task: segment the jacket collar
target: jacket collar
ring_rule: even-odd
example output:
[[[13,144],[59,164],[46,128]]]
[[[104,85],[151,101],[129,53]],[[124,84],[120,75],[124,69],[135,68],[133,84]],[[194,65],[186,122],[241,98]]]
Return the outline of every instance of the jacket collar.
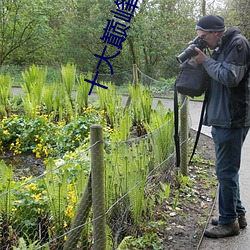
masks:
[[[219,44],[218,47],[214,49],[213,54],[213,58],[217,58],[218,56],[221,52],[223,48],[224,47],[228,44],[229,40],[230,42],[232,38],[233,37],[237,35],[242,33],[241,32],[240,29],[236,26],[234,26],[225,31],[224,35],[222,37],[220,42],[219,40]]]
[[[236,26],[234,26],[230,28],[226,31],[225,32],[222,38],[221,47],[222,47],[230,41],[232,37],[241,33],[240,29]]]

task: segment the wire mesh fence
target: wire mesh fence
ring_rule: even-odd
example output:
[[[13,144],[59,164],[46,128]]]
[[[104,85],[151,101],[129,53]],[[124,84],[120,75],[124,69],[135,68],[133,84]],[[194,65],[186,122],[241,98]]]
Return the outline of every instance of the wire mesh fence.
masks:
[[[101,200],[98,194],[92,197],[94,187],[90,184],[90,148],[81,153],[82,159],[76,162],[55,162],[51,160],[47,162],[45,171],[42,175],[21,180],[19,186],[14,189],[11,188],[14,177],[9,168],[2,162],[1,188],[5,190],[0,196],[1,212],[1,249],[11,249],[22,244],[31,245],[36,249],[92,249],[94,243],[106,241],[107,249],[116,249],[125,237],[137,234],[136,230],[141,222],[151,217],[154,213],[154,204],[161,182],[169,182],[174,168],[174,147],[169,122],[160,128],[145,136],[127,141],[117,142],[105,142],[105,214],[93,219],[93,210],[91,205],[96,198],[96,207]],[[106,226],[107,239],[103,239],[103,231],[94,239],[93,225],[100,222],[98,221],[106,215]],[[169,138],[164,137],[169,130]],[[70,244],[66,241],[71,237]]]
[[[163,79],[157,80],[145,74],[138,68],[136,69],[138,70],[140,77],[140,81],[143,85],[148,86],[155,95],[159,95],[163,96],[164,95],[169,97],[170,96],[174,97],[173,96],[174,88],[174,80],[172,79]]]
[[[138,229],[141,222],[148,220],[154,215],[154,205],[157,199],[161,199],[162,193],[161,183],[170,183],[175,169],[175,159],[173,135],[173,114],[168,112],[165,123],[147,128],[149,132],[142,136],[122,141],[117,141],[105,138],[97,140],[96,144],[104,146],[96,152],[94,158],[92,150],[96,146],[95,142],[88,148],[79,149],[74,152],[74,157],[67,156],[63,159],[59,160],[48,159],[42,167],[43,173],[37,176],[23,177],[16,177],[13,168],[2,160],[0,164],[0,245],[1,249],[117,249],[129,237],[135,237],[139,234]],[[102,184],[97,178],[97,183],[93,181],[93,175],[101,171],[99,169],[93,173],[93,163],[95,167],[102,159],[102,150],[104,155],[104,179]],[[95,217],[94,210],[102,206],[102,191],[95,191],[98,186],[105,194],[104,210]],[[185,101],[180,108],[185,108]],[[182,144],[186,144],[184,139]]]

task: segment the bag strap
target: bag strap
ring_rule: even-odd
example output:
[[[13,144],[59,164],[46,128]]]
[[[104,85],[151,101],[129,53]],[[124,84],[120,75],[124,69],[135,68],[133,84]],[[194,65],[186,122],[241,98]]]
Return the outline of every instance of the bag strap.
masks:
[[[196,135],[196,137],[192,153],[190,157],[189,164],[191,164],[193,156],[194,156],[198,143],[202,127],[203,119],[205,111],[207,100],[207,91],[206,89],[205,94],[204,101],[203,101],[200,117],[198,129]]]
[[[178,95],[176,85],[176,84],[177,79],[174,84],[174,122],[175,132],[174,137],[176,153],[176,167],[180,168],[180,147],[179,132],[179,128],[178,130],[179,125],[179,121],[178,104]]]
[[[176,167],[180,168],[180,148],[179,129],[179,121],[178,102],[178,93],[176,87],[176,83],[175,81],[174,88],[174,122],[175,132],[174,136],[176,155]],[[202,124],[206,106],[207,100],[208,92],[206,89],[205,94],[204,100],[203,102],[200,117],[199,124],[193,149],[189,162],[189,165],[192,161],[192,159],[195,153],[198,143],[202,127]]]

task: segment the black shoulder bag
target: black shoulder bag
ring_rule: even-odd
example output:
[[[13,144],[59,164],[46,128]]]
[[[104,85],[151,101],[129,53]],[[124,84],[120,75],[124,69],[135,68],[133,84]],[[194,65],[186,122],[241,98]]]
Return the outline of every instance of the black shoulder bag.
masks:
[[[208,76],[203,66],[204,65],[199,65],[191,58],[182,63],[180,67],[180,72],[177,78],[175,83],[177,92],[183,94],[183,95],[187,95],[191,97],[197,96],[201,96],[205,91],[207,87],[207,80]]]
[[[189,163],[191,162],[197,146],[202,126],[202,123],[206,105],[207,99],[207,88],[209,77],[207,73],[203,67],[203,65],[199,65],[191,58],[181,64],[180,68],[181,68],[180,72],[175,82],[174,95],[174,113],[175,133],[174,137],[176,150],[176,166],[179,167],[180,165],[180,153],[179,130],[179,125],[178,121],[179,117],[178,110],[178,93],[192,97],[197,96],[201,96],[204,92],[205,95],[202,107],[199,124],[194,146],[193,151],[190,158]]]

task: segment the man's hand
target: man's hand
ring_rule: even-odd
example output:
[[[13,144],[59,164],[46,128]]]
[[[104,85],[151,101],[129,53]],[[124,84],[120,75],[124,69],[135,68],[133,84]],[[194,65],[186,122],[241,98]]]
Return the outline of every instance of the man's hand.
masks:
[[[203,64],[203,63],[207,56],[198,48],[196,46],[195,49],[198,54],[197,56],[192,57],[196,62],[198,64]]]

